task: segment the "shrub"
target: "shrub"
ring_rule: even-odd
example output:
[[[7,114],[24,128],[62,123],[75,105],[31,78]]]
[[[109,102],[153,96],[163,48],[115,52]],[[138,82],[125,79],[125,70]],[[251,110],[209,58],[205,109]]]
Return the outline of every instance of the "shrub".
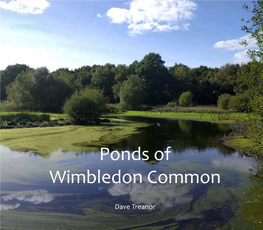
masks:
[[[182,93],[179,99],[179,105],[185,107],[192,106],[193,104],[193,94],[189,91]]]
[[[219,108],[222,109],[229,109],[229,102],[231,98],[231,95],[229,94],[223,94],[219,96],[218,99],[217,103]]]
[[[72,123],[81,125],[85,125],[92,122],[99,117],[101,113],[105,106],[106,100],[103,95],[103,93],[101,90],[93,89],[83,89],[85,90],[75,92],[69,99],[67,99],[64,105],[63,109],[64,113],[66,113]]]
[[[6,101],[1,101],[0,103],[1,111],[4,112],[19,111],[19,110],[15,104],[11,101],[9,100],[4,100]]]
[[[241,94],[234,96],[233,95],[229,101],[229,108],[235,111],[240,112],[249,112],[251,111],[250,100],[247,94],[248,93],[243,93],[245,94]]]
[[[170,102],[165,106],[168,107],[176,107],[177,105],[177,103],[175,102]]]

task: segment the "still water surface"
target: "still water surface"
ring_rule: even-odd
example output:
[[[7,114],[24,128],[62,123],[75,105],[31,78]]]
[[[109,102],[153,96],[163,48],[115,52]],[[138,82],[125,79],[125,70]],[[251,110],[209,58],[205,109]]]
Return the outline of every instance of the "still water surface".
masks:
[[[52,229],[56,230],[73,229],[237,229],[252,229],[251,218],[247,221],[242,217],[247,208],[241,205],[247,203],[246,193],[248,189],[252,190],[259,185],[251,179],[253,171],[258,163],[254,160],[243,156],[238,152],[223,145],[220,139],[230,131],[232,127],[228,125],[182,120],[174,120],[130,117],[124,119],[150,123],[149,127],[141,128],[139,133],[134,134],[118,143],[100,147],[107,147],[111,150],[135,150],[139,147],[150,152],[150,159],[146,161],[112,161],[109,155],[101,162],[99,151],[73,152],[64,152],[62,148],[53,152],[49,158],[43,158],[31,152],[18,152],[12,151],[6,146],[1,146],[1,212],[2,229]],[[86,173],[87,169],[94,173],[99,169],[104,173],[115,174],[119,169],[124,173],[140,173],[146,176],[151,170],[156,170],[160,173],[191,173],[206,174],[218,173],[221,177],[221,184],[151,184],[145,180],[143,184],[52,184],[49,171],[63,170],[70,170],[75,173]],[[115,204],[129,205],[138,204],[156,205],[155,210],[114,210]],[[158,150],[165,150],[169,145],[173,148],[168,160],[158,161],[154,160],[153,153]],[[254,229],[260,229],[259,225]]]

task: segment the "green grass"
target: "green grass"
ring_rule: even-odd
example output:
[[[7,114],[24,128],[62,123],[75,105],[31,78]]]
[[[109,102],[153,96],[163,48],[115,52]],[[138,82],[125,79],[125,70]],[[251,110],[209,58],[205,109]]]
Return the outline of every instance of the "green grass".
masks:
[[[118,119],[111,119],[111,122],[104,125],[94,126],[64,126],[58,127],[36,128],[12,129],[8,129],[0,130],[1,144],[8,147],[14,151],[26,151],[24,152],[32,151],[35,153],[48,158],[52,152],[61,149],[64,151],[84,152],[94,150],[99,150],[100,147],[115,143],[122,139],[123,139],[136,132],[137,132],[137,128],[148,126],[148,124],[136,122],[131,122]]]
[[[15,112],[17,113],[2,113],[0,114],[1,118],[0,120],[1,120],[0,124],[4,126],[12,125],[16,125],[20,124],[25,125],[30,122],[31,123],[35,123],[39,122],[50,121],[50,115],[48,114],[41,113],[37,114],[31,113],[22,113],[24,112],[19,113]]]
[[[258,156],[256,155],[260,156],[260,151],[259,146],[255,145],[255,143],[250,139],[243,134],[241,133],[235,133],[234,135],[227,138],[225,142],[226,145],[236,149],[238,150],[242,150],[244,152],[249,155]]]
[[[205,121],[217,123],[236,123],[241,122],[248,118],[249,114],[241,113],[233,113],[235,112],[229,113],[214,113],[208,112],[210,113],[198,112],[165,112],[158,114],[158,111],[154,112],[155,111],[126,111],[128,112],[109,113],[105,113],[104,116],[143,116],[147,117],[166,118],[183,119],[190,120]]]

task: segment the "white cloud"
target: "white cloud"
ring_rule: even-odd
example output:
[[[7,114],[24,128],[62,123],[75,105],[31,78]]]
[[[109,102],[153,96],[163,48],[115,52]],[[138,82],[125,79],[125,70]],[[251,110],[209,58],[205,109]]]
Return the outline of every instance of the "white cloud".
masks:
[[[107,15],[112,23],[128,23],[129,34],[132,35],[138,34],[142,34],[148,31],[159,32],[166,32],[174,30],[184,29],[188,29],[190,24],[185,22],[194,18],[194,12],[198,6],[193,1],[187,0],[133,0],[129,5],[129,9],[119,8],[112,8],[108,10]]]
[[[248,50],[244,50],[244,51],[237,52],[234,56],[234,63],[236,64],[249,63],[247,62],[251,61],[251,59],[249,55],[248,54]]]
[[[24,14],[42,14],[46,8],[47,8],[51,5],[50,4],[47,0],[13,0],[8,2],[4,1],[0,1],[0,8],[1,8]]]
[[[248,48],[246,49],[252,48],[256,48],[257,46],[256,40],[249,37],[251,36],[247,35],[236,39],[221,41],[215,43],[213,47],[217,49],[235,50],[242,50]],[[245,40],[249,43],[248,44],[246,47],[240,43]]]
[[[102,18],[104,17],[102,15],[98,13],[97,16],[97,17]]]

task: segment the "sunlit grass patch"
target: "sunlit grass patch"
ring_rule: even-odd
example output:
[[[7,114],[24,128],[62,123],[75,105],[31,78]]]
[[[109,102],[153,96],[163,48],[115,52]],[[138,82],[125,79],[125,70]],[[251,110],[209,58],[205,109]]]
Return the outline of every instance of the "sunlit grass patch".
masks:
[[[37,154],[45,157],[49,157],[53,151],[60,149],[63,151],[69,151],[80,152],[96,150],[98,151],[101,147],[116,143],[120,140],[125,138],[134,133],[137,132],[137,128],[148,126],[150,124],[135,122],[131,122],[118,119],[111,119],[111,122],[104,125],[82,126],[64,126],[56,127],[36,128],[10,129],[0,130],[1,140],[1,144],[6,146],[15,151],[22,151],[26,152],[31,151]]]
[[[185,119],[196,120],[213,122],[218,123],[234,123],[241,122],[246,119],[248,119],[248,114],[240,113],[210,113],[190,112],[161,112],[155,111],[157,112],[151,111],[126,111],[128,112],[108,113],[103,115],[128,116],[138,116],[155,117],[166,118]]]

